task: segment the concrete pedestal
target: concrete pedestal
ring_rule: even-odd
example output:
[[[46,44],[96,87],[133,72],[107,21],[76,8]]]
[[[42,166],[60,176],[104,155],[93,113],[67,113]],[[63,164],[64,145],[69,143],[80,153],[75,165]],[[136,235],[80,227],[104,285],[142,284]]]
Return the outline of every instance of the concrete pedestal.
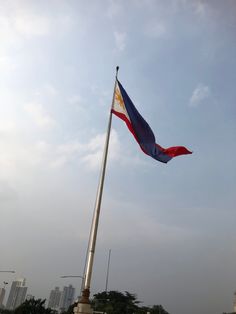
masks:
[[[93,313],[93,309],[92,309],[90,304],[84,303],[78,303],[76,307],[74,307],[74,313],[77,314],[91,314]]]

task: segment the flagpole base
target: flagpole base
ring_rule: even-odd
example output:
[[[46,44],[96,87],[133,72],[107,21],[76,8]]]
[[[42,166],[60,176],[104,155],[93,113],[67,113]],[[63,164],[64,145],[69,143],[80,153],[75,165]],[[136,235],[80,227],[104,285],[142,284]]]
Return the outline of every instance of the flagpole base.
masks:
[[[90,304],[81,303],[79,302],[75,308],[74,306],[74,314],[91,314],[93,313],[93,309],[92,309]]]
[[[92,310],[91,305],[89,299],[90,292],[89,289],[84,289],[82,293],[81,299],[79,301],[76,307],[74,307],[74,313],[77,314],[92,314],[93,312],[93,308]]]

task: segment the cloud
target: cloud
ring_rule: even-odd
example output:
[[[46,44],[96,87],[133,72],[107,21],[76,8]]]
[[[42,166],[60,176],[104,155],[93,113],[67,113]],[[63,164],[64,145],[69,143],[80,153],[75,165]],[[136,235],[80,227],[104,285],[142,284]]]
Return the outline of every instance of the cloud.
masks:
[[[1,6],[0,21],[0,36],[5,39],[9,38],[13,38],[19,35],[27,37],[36,36],[42,36],[50,34],[51,26],[52,22],[49,17],[36,14],[29,7],[25,6],[19,7],[16,5],[11,8],[6,4]]]
[[[116,47],[119,51],[123,51],[125,49],[126,45],[127,34],[125,32],[121,32],[115,31],[114,34],[115,41]]]
[[[27,181],[31,176],[31,172],[40,171],[44,169],[50,170],[65,169],[69,167],[82,167],[86,171],[96,171],[100,169],[104,147],[106,134],[102,133],[98,134],[84,142],[79,140],[69,141],[62,144],[51,143],[42,139],[32,142],[23,137],[20,129],[16,129],[15,124],[8,124],[0,131],[0,149],[2,153],[0,156],[0,171],[1,175],[0,179],[19,178],[22,180],[22,172],[28,175],[24,177]],[[133,157],[126,151],[125,157],[121,152],[121,145],[116,131],[112,129],[111,134],[109,148],[109,161],[117,161],[122,165],[135,166],[143,162],[134,155]],[[51,120],[41,116],[41,111],[38,115],[38,106],[30,106],[30,111],[39,124],[45,126],[51,125]],[[114,162],[110,164],[116,165]]]
[[[0,2],[0,36],[1,40],[7,45],[20,43],[24,39],[29,39],[33,37],[41,37],[50,35],[52,33],[58,34],[64,33],[69,31],[74,23],[74,21],[71,15],[71,12],[66,12],[69,10],[69,6],[57,6],[54,11],[52,15],[48,14],[49,10],[42,11],[36,2],[32,1],[8,1]]]
[[[42,97],[52,98],[57,97],[60,93],[60,91],[51,84],[49,83],[45,84],[43,84],[40,88],[35,90],[34,92],[34,96],[37,97],[41,98]]]
[[[7,134],[8,136],[11,133],[15,132],[17,128],[16,123],[14,120],[2,119],[0,121],[0,137],[2,137],[2,136]]]
[[[0,167],[1,179],[10,180],[16,183],[18,179],[21,181],[28,178],[29,173],[29,169],[37,167],[44,162],[48,155],[49,147],[41,141],[34,144],[29,144],[21,135],[19,129],[18,132],[13,135],[7,135],[1,140],[0,145],[0,149],[2,153],[0,157]]]
[[[196,1],[194,2],[193,3],[193,7],[195,14],[196,14],[201,17],[205,15],[206,13],[206,7],[207,9],[206,3],[205,3],[202,1]]]
[[[70,97],[69,96],[68,102],[71,104],[76,104],[77,105],[81,103],[82,102],[82,98],[79,94],[75,94],[77,95],[74,95]]]
[[[11,201],[17,198],[17,193],[7,182],[3,181],[0,180],[0,203],[7,201]]]
[[[57,167],[61,167],[70,162],[75,160],[79,161],[89,170],[96,170],[100,168],[104,148],[106,133],[101,133],[103,134],[98,134],[94,137],[90,139],[87,143],[82,143],[78,141],[71,142],[60,145],[56,148],[56,154],[55,159],[51,162],[51,166],[56,168]],[[119,141],[118,136],[115,130],[112,130],[111,132],[109,148],[109,159],[115,160],[119,158],[121,154],[120,153],[120,145]]]
[[[90,139],[85,143],[78,140],[70,141],[66,143],[52,146],[50,152],[47,152],[48,156],[48,166],[52,168],[60,168],[73,163],[79,164],[88,171],[96,171],[100,169],[101,165],[105,142],[106,137],[106,133],[99,133]],[[139,155],[132,156],[132,153],[126,150],[126,154],[122,154],[121,145],[117,132],[113,128],[111,131],[109,146],[108,157],[110,161],[119,161],[119,164],[125,166],[147,166],[146,161],[141,160],[141,154]]]
[[[114,18],[116,16],[121,12],[122,8],[119,2],[114,0],[109,0],[108,2],[107,15],[110,19]]]
[[[55,154],[51,160],[50,161],[50,166],[53,168],[60,168],[64,166],[66,164],[78,158],[83,153],[85,149],[83,144],[82,144],[78,141],[73,141],[63,144],[61,144],[54,148]]]
[[[29,12],[25,12],[15,16],[13,22],[14,20],[14,25],[15,29],[18,33],[28,37],[31,36],[44,36],[49,34],[50,33],[51,23],[50,19],[46,17],[33,14]]]
[[[185,9],[189,10],[191,14],[195,14],[197,16],[201,18],[205,16],[206,16],[206,14],[210,12],[210,2],[205,0],[196,0],[192,1],[186,0],[173,0],[173,7],[174,9],[179,11],[180,10]]]
[[[88,167],[93,170],[94,169],[99,169],[100,167],[104,149],[105,140],[106,134],[100,134],[95,137],[88,143],[87,148],[88,153],[82,158],[82,161],[86,163],[87,167]],[[119,141],[117,132],[114,130],[112,130],[111,133],[109,147],[109,159],[111,160],[115,160],[119,159],[120,153],[120,143]]]
[[[87,112],[87,106],[85,106],[86,101],[85,100],[81,95],[77,93],[78,94],[75,94],[71,96],[67,99],[68,103],[73,106],[76,110],[84,114],[88,113]]]
[[[30,115],[36,124],[38,126],[42,128],[49,128],[53,127],[56,123],[54,119],[47,113],[45,111],[42,105],[38,103],[29,103],[24,106],[25,111]]]
[[[59,92],[54,86],[50,84],[46,84],[44,88],[46,93],[50,95],[51,96],[55,96],[59,94]]]
[[[190,106],[197,106],[210,96],[210,91],[209,87],[205,85],[199,84],[195,89],[193,92],[189,102]]]
[[[145,33],[148,37],[157,39],[163,37],[167,34],[167,30],[165,24],[161,22],[153,21],[147,24],[145,31]]]
[[[0,70],[3,71],[7,72],[12,71],[13,71],[17,68],[17,64],[14,59],[8,56],[0,56]]]
[[[126,247],[127,243],[127,238],[134,243],[138,241],[138,243],[142,243],[148,246],[156,245],[165,247],[167,245],[171,243],[175,243],[183,241],[188,237],[190,237],[193,233],[192,231],[174,225],[162,224],[158,222],[154,219],[148,215],[148,213],[143,212],[143,208],[138,204],[136,204],[136,210],[134,216],[133,206],[128,202],[117,200],[112,200],[112,207],[114,210],[111,215],[110,213],[104,218],[106,227],[105,234],[110,234],[112,231],[113,237],[112,241],[118,244],[123,242]],[[104,237],[104,241],[109,242],[109,239],[105,238]],[[120,226],[122,226],[122,234],[120,231]],[[135,226],[135,228],[130,228],[130,226]],[[124,212],[126,217],[124,221],[124,219]],[[116,226],[113,225],[116,220]],[[122,208],[124,210],[119,210]]]

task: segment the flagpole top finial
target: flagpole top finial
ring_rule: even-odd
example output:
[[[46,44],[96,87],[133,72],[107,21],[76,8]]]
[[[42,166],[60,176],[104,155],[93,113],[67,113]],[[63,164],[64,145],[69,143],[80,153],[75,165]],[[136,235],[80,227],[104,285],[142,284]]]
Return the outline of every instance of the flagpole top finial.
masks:
[[[119,66],[116,66],[116,79],[117,79],[119,68]]]

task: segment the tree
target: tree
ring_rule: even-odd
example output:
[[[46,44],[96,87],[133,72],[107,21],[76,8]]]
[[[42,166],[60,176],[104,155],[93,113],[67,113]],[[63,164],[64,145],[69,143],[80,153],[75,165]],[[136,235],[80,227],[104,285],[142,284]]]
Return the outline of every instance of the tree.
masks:
[[[0,314],[13,314],[13,311],[5,309],[0,309]]]
[[[136,296],[128,292],[122,293],[117,291],[113,291],[105,292],[105,291],[94,295],[93,304],[94,309],[98,311],[103,311],[107,313],[108,314],[132,314],[136,312],[138,308],[137,304],[140,302],[136,300]]]
[[[12,312],[15,314],[52,314],[56,313],[55,311],[49,308],[46,309],[45,306],[45,301],[47,300],[37,299],[31,299],[27,300],[18,307]]]
[[[168,314],[168,312],[161,306],[163,305],[155,305],[151,308],[149,309],[151,310],[149,310],[151,314]]]
[[[139,307],[139,308],[135,314],[146,314],[148,312],[151,314],[170,314],[161,306],[163,305],[154,305],[153,307],[149,307],[145,306]]]
[[[74,313],[73,309],[74,309],[75,306],[76,308],[77,303],[73,303],[75,304],[70,305],[67,311],[66,311],[61,314],[73,314]]]
[[[132,294],[128,292],[122,293],[117,291],[113,291],[105,292],[105,291],[94,295],[94,298],[92,302],[94,310],[99,311],[103,311],[109,314],[146,314],[148,311],[151,314],[169,314],[161,305],[155,305],[152,307],[139,307],[140,301],[137,300],[136,295]]]
[[[92,300],[92,306],[95,311],[100,311],[109,314],[146,314],[148,311],[151,314],[169,314],[161,305],[155,305],[152,307],[143,306],[139,306],[140,302],[137,299],[136,295],[132,294],[128,292],[123,293],[116,291],[108,291],[110,292],[103,291],[103,292],[95,294]],[[73,309],[76,305],[75,303],[69,307],[69,309],[62,314],[73,314]]]

